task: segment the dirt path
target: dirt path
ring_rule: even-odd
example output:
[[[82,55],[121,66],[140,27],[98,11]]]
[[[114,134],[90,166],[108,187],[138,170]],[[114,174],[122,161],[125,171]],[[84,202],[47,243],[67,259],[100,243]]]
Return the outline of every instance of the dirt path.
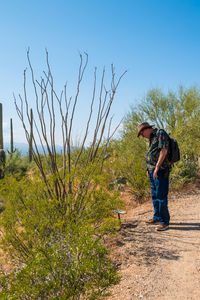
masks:
[[[126,218],[122,219],[122,227],[116,240],[113,245],[115,262],[119,265],[119,270],[122,277],[121,283],[111,291],[112,295],[106,299],[112,300],[117,299],[122,300],[146,299],[173,300],[191,299],[200,300],[200,190],[194,190],[179,196],[169,197],[169,208],[171,217],[170,230],[162,232],[157,232],[154,225],[145,225],[144,220],[152,217],[152,204],[148,203],[132,211]]]

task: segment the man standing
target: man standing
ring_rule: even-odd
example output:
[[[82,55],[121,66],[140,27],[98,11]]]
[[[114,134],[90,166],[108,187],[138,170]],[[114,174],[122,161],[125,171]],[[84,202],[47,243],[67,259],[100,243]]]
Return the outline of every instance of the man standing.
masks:
[[[141,136],[149,140],[149,146],[147,154],[147,176],[149,177],[151,186],[151,191],[154,210],[154,214],[153,219],[145,222],[148,224],[159,224],[155,230],[161,231],[168,230],[169,226],[170,217],[168,209],[168,200],[169,180],[170,164],[168,161],[167,155],[169,146],[169,137],[166,132],[162,129],[153,128],[153,125],[151,125],[147,122],[144,122],[137,126],[138,133],[138,137]]]

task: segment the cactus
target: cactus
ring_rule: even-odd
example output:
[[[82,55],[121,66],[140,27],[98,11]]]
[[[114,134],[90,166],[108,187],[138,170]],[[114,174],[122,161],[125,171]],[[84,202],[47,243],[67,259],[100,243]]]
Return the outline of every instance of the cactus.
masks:
[[[3,112],[2,103],[0,103],[0,149],[3,149]]]
[[[32,158],[33,148],[32,150],[33,146],[32,148],[33,133],[33,113],[31,108],[30,113],[30,129],[29,144],[29,162],[33,161],[32,160]]]
[[[2,107],[2,103],[0,103],[0,178],[1,180],[4,176],[4,170],[6,158],[5,150],[4,152],[3,148],[3,116]]]
[[[10,120],[10,151],[7,150],[8,153],[10,153],[8,154],[12,156],[13,154],[16,150],[15,148],[14,150],[13,135],[13,128],[12,117]]]

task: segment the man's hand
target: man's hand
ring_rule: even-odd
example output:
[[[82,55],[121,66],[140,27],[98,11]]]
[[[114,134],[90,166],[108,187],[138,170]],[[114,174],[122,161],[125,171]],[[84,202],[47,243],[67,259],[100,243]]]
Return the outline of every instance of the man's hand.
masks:
[[[160,169],[156,167],[154,171],[153,176],[155,179],[159,177],[158,176],[157,174],[159,170]]]
[[[164,160],[167,154],[168,150],[166,148],[162,148],[164,149],[161,149],[158,159],[158,161],[155,168],[153,175],[153,176],[155,179],[159,177],[158,176],[157,174],[161,165],[162,165],[162,163]]]

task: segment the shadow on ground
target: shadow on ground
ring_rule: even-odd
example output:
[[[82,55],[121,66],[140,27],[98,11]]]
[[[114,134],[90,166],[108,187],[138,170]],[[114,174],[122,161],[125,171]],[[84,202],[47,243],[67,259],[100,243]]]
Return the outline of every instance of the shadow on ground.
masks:
[[[169,229],[178,230],[188,231],[191,230],[200,230],[200,223],[190,223],[192,222],[185,223],[180,222],[176,223],[170,223],[170,225]]]
[[[133,263],[150,265],[155,263],[160,258],[170,260],[176,260],[179,258],[178,251],[172,250],[174,249],[169,250],[165,244],[166,240],[170,238],[165,235],[163,235],[164,231],[161,234],[155,231],[155,226],[148,226],[139,221],[135,221],[122,224],[117,241],[116,240],[116,245],[119,251],[123,257],[123,261],[128,264]]]

